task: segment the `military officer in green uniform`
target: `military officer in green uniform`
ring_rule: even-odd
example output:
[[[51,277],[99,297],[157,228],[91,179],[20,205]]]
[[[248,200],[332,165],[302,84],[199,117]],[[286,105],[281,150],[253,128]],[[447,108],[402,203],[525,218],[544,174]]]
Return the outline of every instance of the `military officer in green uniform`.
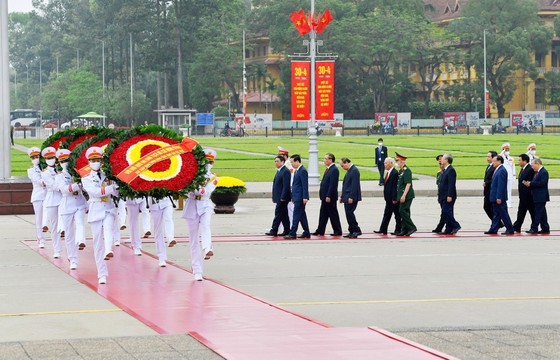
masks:
[[[401,231],[397,236],[409,236],[418,230],[412,221],[410,213],[410,209],[414,195],[414,191],[412,185],[412,172],[406,165],[407,156],[406,157],[396,152],[396,158],[399,169],[399,172],[397,186],[397,198],[400,202],[399,212],[402,219]]]

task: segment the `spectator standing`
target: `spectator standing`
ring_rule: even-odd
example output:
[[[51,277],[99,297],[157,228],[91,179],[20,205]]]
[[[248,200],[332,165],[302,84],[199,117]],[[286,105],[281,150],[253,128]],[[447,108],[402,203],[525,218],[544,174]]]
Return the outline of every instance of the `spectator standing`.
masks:
[[[387,157],[387,151],[388,151],[387,147],[383,145],[383,139],[379,137],[378,141],[378,145],[375,149],[375,165],[377,166],[379,173],[380,176],[379,181],[379,186],[383,186],[384,184],[384,177],[385,170],[384,161]]]

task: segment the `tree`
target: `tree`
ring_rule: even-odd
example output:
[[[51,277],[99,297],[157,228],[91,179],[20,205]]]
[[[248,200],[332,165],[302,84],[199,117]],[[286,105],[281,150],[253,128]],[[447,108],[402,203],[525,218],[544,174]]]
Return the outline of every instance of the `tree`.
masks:
[[[553,31],[545,25],[538,16],[538,2],[534,0],[470,0],[463,9],[461,18],[451,25],[451,29],[468,44],[472,54],[472,61],[480,78],[484,72],[483,39],[483,33],[486,29],[487,68],[486,69],[491,99],[495,102],[500,118],[505,116],[505,104],[511,101],[516,88],[514,73],[520,69],[530,73],[534,72],[533,54],[539,55],[547,52],[550,46]]]

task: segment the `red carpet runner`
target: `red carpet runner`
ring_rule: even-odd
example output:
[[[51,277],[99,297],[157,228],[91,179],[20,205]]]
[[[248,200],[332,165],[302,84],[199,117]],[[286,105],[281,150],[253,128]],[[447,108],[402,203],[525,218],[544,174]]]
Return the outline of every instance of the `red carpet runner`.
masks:
[[[34,241],[24,241],[27,245],[56,266],[150,327],[162,334],[174,334],[189,333],[226,359],[352,359],[453,359],[451,357],[377,328],[334,328],[283,309],[214,281],[210,280],[199,282],[194,281],[191,273],[180,267],[170,264],[165,268],[158,267],[158,260],[146,254],[136,257],[128,246],[115,247],[115,257],[108,262],[110,274],[106,285],[98,285],[95,264],[90,240],[85,250],[79,253],[79,269],[70,271],[67,259],[52,259],[52,250],[49,243],[46,249],[39,249]]]

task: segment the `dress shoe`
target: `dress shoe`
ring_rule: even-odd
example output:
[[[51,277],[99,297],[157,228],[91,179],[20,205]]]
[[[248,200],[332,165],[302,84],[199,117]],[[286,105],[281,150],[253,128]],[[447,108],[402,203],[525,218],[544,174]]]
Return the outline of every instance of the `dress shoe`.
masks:
[[[214,254],[212,249],[207,250],[209,251],[205,251],[205,255],[204,258],[205,260],[209,260]]]
[[[530,229],[531,230],[527,230],[526,233],[531,234],[537,234],[538,232],[538,231]]]
[[[461,228],[460,226],[451,230],[451,234],[456,234]]]
[[[484,234],[497,234],[497,232],[491,231],[485,231]]]
[[[289,235],[286,235],[282,238],[287,239],[294,239],[298,238],[294,235],[293,235],[287,234]]]
[[[437,228],[430,231],[433,233],[442,233],[442,229],[440,229]]]
[[[521,229],[516,229],[518,228],[514,229],[514,230],[516,233],[520,233],[521,231]]]
[[[65,236],[65,231],[62,231],[60,234],[60,238],[64,238]]]
[[[151,234],[151,233],[152,232],[148,231],[144,234],[144,238],[148,238]]]
[[[99,278],[98,283],[101,284],[106,284],[107,281],[106,276],[103,276]]]
[[[76,270],[78,266],[79,265],[75,262],[71,262],[70,267],[71,270]]]
[[[360,231],[353,233],[358,236],[362,235],[362,232]]]
[[[332,233],[329,235],[334,236],[342,236],[342,233]]]
[[[349,235],[348,233],[348,238],[353,239],[359,238],[357,237],[359,236],[358,233],[350,233]]]
[[[392,232],[389,234],[397,236],[401,236],[401,232],[399,231],[394,231],[396,232]]]
[[[114,257],[113,253],[114,252],[110,251],[109,252],[105,254],[104,260],[110,260],[110,258]]]
[[[197,281],[203,281],[203,277],[202,274],[194,274],[194,280]]]
[[[414,229],[409,231],[405,234],[403,235],[407,236],[410,236],[418,230],[416,229]]]
[[[48,227],[47,226],[43,226],[42,228],[42,232],[47,232],[48,231]]]
[[[316,231],[317,232],[311,233],[311,235],[316,236],[324,236],[324,233],[320,233]]]
[[[56,259],[60,258],[60,253],[56,252],[53,254],[53,258]]]
[[[384,186],[384,184],[383,183],[379,183],[379,186]]]
[[[84,249],[86,246],[87,245],[83,242],[81,242],[80,244],[79,242],[78,249],[79,250],[84,250]]]
[[[134,251],[134,255],[139,256],[143,255],[142,254],[142,252],[140,248],[135,248]]]
[[[343,235],[344,238],[349,238],[352,233],[348,233],[350,234]]]
[[[453,234],[452,231],[441,231],[443,232],[439,232],[438,234],[443,235],[449,235]]]
[[[175,241],[174,239],[170,241],[168,245],[168,247],[173,247],[177,244],[176,239]]]
[[[374,230],[374,233],[379,234],[387,235],[387,232],[377,231]]]
[[[277,235],[282,237],[288,235],[289,235],[289,230],[288,232],[284,232],[280,234]]]
[[[270,236],[277,236],[279,235],[275,232],[266,232],[265,235]]]
[[[516,233],[512,230],[510,231],[508,231],[502,232],[502,235],[513,235]]]
[[[305,239],[309,239],[311,238],[311,234],[304,234],[306,233],[303,234],[299,236],[298,237],[298,238]]]
[[[126,225],[122,225],[120,228],[120,230],[125,230],[126,229]]]
[[[114,245],[115,246],[120,246],[120,240],[115,240]]]
[[[43,239],[39,240],[39,248],[45,248],[45,241],[46,240]]]
[[[159,267],[166,267],[166,261],[164,260],[160,260],[159,263]]]
[[[550,233],[549,229],[548,231],[540,230],[542,231],[538,231],[538,234],[550,234]]]

